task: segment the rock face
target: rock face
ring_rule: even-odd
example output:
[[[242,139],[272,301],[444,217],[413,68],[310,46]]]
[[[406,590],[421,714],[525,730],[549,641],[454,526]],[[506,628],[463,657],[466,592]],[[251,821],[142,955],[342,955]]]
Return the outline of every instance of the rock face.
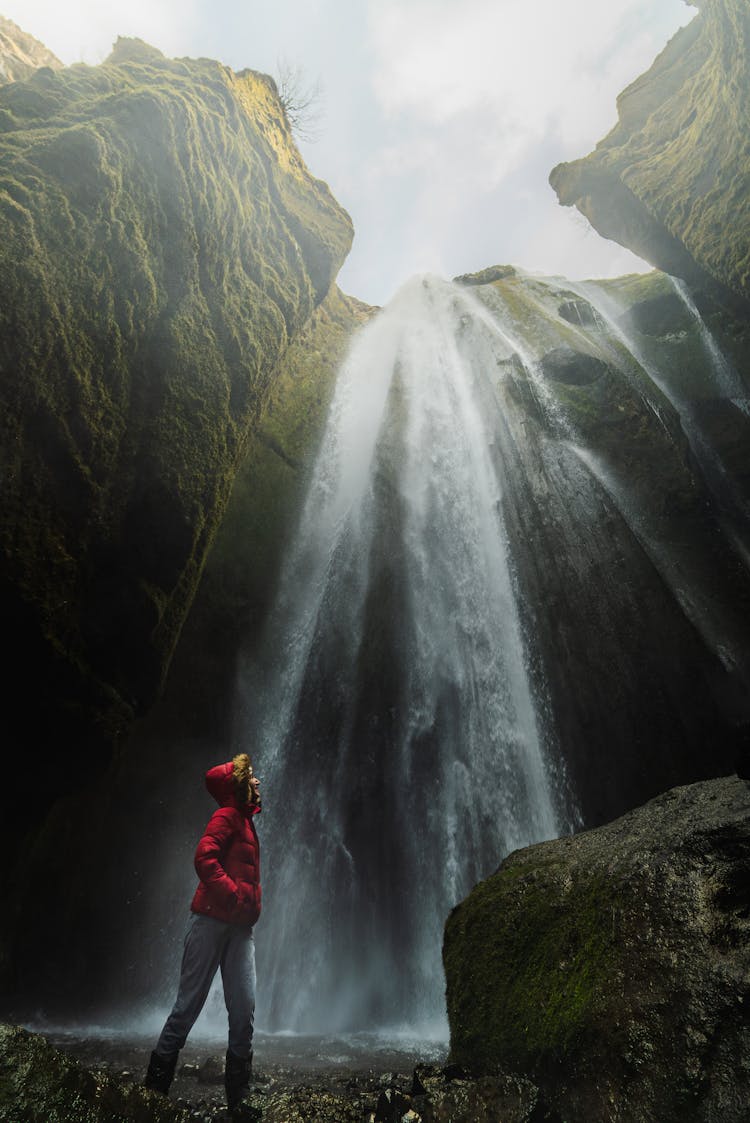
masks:
[[[272,80],[249,70],[237,74],[210,59],[170,61],[141,41],[119,40],[109,60],[99,67],[44,68],[0,91],[0,342],[3,508],[0,542],[0,603],[11,664],[6,681],[5,735],[10,765],[4,784],[3,831],[7,846],[21,853],[8,924],[19,907],[29,961],[37,907],[24,890],[43,875],[49,891],[48,909],[70,933],[89,907],[71,891],[59,837],[90,850],[107,820],[106,797],[62,808],[30,847],[19,845],[58,797],[83,789],[105,771],[114,746],[157,696],[247,445],[288,347],[326,295],[352,241],[352,224],[323,183],[311,177],[297,152]],[[33,751],[39,776],[33,801],[21,804]]]
[[[498,1066],[528,1075],[562,1118],[672,1123],[746,1120],[750,1086],[750,785],[735,776],[671,790],[605,827],[514,852],[454,910],[446,924],[444,950],[452,1059],[482,1072]]]
[[[2,372],[4,514],[0,556],[0,596],[16,670],[9,693],[20,705],[10,721],[12,745],[67,739],[90,743],[93,756],[153,700],[159,688],[242,455],[282,354],[326,292],[350,245],[352,225],[324,185],[310,176],[293,145],[272,80],[249,71],[237,74],[210,60],[170,62],[142,43],[121,40],[106,65],[41,71],[0,93],[2,180],[0,184],[0,365]]]
[[[750,13],[744,0],[710,0],[688,26],[678,32],[647,72],[630,85],[618,98],[618,124],[588,157],[555,167],[549,179],[563,205],[575,205],[601,234],[618,242],[661,269],[699,286],[709,278],[747,301],[750,295],[750,158],[745,127],[750,113]]]
[[[0,84],[24,80],[30,77],[34,71],[42,67],[58,69],[63,65],[57,57],[40,42],[17,26],[14,22],[0,15]]]

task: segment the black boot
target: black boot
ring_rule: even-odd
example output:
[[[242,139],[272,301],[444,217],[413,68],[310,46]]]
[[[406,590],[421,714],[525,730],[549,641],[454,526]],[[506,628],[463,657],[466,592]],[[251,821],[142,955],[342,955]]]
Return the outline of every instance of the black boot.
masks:
[[[240,1058],[229,1050],[226,1052],[225,1085],[228,1107],[233,1119],[241,1120],[254,1118],[255,1114],[252,1109],[249,1101],[253,1054],[252,1050],[247,1058]]]
[[[144,1082],[144,1087],[158,1092],[166,1096],[173,1080],[179,1053],[162,1055],[152,1052]]]

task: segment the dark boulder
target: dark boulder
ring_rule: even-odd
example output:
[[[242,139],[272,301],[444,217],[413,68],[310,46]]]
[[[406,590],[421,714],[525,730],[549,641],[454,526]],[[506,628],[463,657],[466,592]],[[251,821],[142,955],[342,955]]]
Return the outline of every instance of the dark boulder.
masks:
[[[541,367],[545,377],[568,385],[581,386],[589,385],[603,376],[608,370],[607,364],[600,358],[565,345],[546,352],[541,361]]]

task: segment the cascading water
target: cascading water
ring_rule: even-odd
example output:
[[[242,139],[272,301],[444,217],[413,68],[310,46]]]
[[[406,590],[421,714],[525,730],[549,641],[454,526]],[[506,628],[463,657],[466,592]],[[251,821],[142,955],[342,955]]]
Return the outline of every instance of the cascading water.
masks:
[[[705,322],[686,285],[680,278],[670,277],[671,284],[696,324],[701,342],[709,359],[709,368],[714,374],[718,394],[728,399],[746,414],[750,413],[750,398],[747,388],[730,362]]]
[[[618,367],[639,398],[659,420],[670,443],[674,440],[658,399],[669,402],[682,427],[708,486],[725,509],[738,512],[740,530],[720,518],[719,523],[730,546],[747,567],[749,554],[744,538],[749,510],[746,498],[738,492],[732,472],[727,469],[698,407],[707,400],[738,404],[745,389],[708,330],[684,283],[670,276],[668,280],[696,324],[707,362],[701,364],[704,398],[693,398],[675,377],[674,358],[670,370],[662,369],[646,349],[647,340],[626,326],[623,310],[598,282],[565,281],[565,287],[590,306],[598,345]],[[629,481],[611,470],[600,455],[579,444],[575,433],[568,427],[572,449],[617,503],[618,509],[675,596],[684,612],[725,665],[732,667],[745,662],[746,630],[731,599],[721,595],[705,581],[705,572],[711,568],[710,550],[695,537],[687,544],[664,535],[662,520],[633,494]],[[555,282],[541,279],[540,283],[554,292]]]
[[[461,344],[465,327],[482,309],[465,291],[433,278],[418,278],[405,285],[391,304],[361,331],[342,370],[295,542],[285,566],[261,664],[246,669],[242,711],[267,803],[263,832],[265,912],[259,935],[260,983],[268,1027],[315,1031],[405,1025],[440,1034],[445,1030],[441,949],[443,924],[450,909],[513,848],[557,835],[569,827],[530,676],[503,511],[502,464],[512,461],[512,448],[494,456],[490,448],[511,438],[483,407],[487,377]],[[496,330],[494,370],[514,349]]]
[[[747,414],[747,392],[737,374],[731,367],[704,323],[684,283],[674,278],[668,279],[696,325],[708,362],[702,365],[705,385],[697,396],[674,379],[675,370],[665,371],[647,354],[643,344],[623,325],[621,309],[597,282],[567,282],[569,287],[592,305],[605,324],[610,335],[624,348],[625,352],[659,389],[676,411],[707,483],[719,501],[745,521],[750,513],[746,499],[738,492],[732,471],[728,469],[704,420],[700,404],[712,400],[729,404]]]

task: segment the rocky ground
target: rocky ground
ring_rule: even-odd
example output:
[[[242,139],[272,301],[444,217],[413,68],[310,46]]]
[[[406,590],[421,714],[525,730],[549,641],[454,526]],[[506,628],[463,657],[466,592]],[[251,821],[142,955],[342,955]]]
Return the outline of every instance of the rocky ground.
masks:
[[[4,1026],[0,1042],[0,1121],[31,1123],[36,1120],[116,1123],[120,1120],[198,1121],[220,1123],[230,1120],[225,1108],[223,1081],[223,1053],[219,1045],[204,1043],[188,1045],[184,1050],[167,1106],[160,1098],[139,1091],[152,1041],[93,1030],[85,1033],[51,1029],[39,1034]],[[257,1119],[275,1123],[342,1123],[409,1118],[415,1122],[423,1116],[412,1108],[414,1090],[424,1098],[426,1089],[415,1080],[415,1070],[427,1081],[444,1081],[439,1065],[444,1060],[445,1048],[437,1045],[403,1050],[374,1038],[277,1038],[257,1037],[253,1103]],[[61,1087],[70,1090],[67,1100],[59,1094]],[[55,1087],[53,1100],[48,1084]]]

